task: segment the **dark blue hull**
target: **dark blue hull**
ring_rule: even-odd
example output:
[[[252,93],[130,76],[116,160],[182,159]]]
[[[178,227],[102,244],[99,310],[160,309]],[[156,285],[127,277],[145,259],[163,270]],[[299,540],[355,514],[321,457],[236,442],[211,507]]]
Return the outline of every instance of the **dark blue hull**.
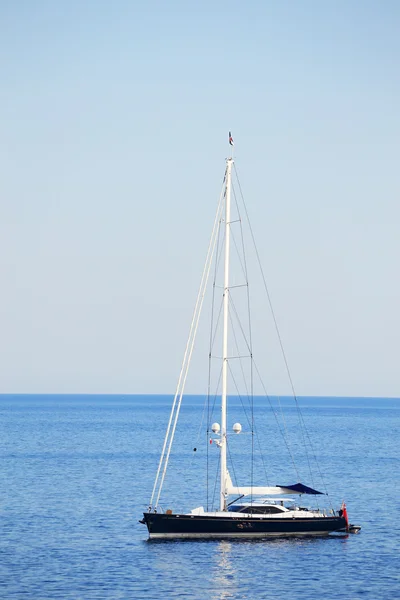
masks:
[[[144,513],[144,521],[147,526],[150,539],[209,538],[259,538],[273,536],[327,535],[337,531],[346,531],[346,522],[343,517],[335,516],[330,517],[274,518],[266,516],[262,518],[242,517],[231,517],[204,515],[199,515]]]

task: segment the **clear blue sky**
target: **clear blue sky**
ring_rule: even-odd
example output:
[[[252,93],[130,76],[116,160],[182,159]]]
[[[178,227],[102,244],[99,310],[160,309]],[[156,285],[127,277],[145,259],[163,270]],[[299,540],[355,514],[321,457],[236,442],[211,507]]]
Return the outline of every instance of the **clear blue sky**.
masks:
[[[399,346],[400,342],[400,227],[398,150],[400,134],[400,4],[396,0],[197,2],[79,1],[23,0],[0,3],[0,246],[0,392],[80,392],[165,393],[174,391],[227,153],[226,134],[230,128],[235,136],[236,161],[265,264],[270,290],[298,394],[400,396]],[[200,367],[190,379],[189,391],[202,394],[205,384]],[[272,377],[270,392],[285,392]]]

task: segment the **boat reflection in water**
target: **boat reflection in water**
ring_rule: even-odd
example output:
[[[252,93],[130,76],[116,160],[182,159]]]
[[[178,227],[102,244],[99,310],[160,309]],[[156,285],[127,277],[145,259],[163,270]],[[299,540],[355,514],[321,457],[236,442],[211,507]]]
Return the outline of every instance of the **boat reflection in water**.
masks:
[[[221,540],[218,544],[217,548],[218,556],[215,567],[213,569],[213,594],[211,597],[212,600],[225,600],[233,597],[235,592],[237,591],[236,571],[232,565],[231,557],[232,543],[226,540]]]

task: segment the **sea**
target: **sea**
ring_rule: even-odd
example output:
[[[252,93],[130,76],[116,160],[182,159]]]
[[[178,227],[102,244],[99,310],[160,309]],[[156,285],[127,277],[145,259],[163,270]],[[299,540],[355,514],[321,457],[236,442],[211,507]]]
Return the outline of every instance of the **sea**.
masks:
[[[170,395],[1,395],[0,400],[1,425],[0,448],[1,483],[0,504],[0,599],[119,599],[150,600],[176,598],[192,600],[261,599],[335,599],[392,600],[400,597],[400,445],[399,440],[400,400],[383,398],[299,398],[301,413],[313,443],[313,449],[331,499],[338,509],[345,499],[350,521],[362,527],[361,533],[320,538],[266,539],[254,541],[149,541],[146,527],[139,522],[149,503],[171,403]],[[161,497],[163,508],[188,509],[205,504],[201,477],[194,474],[204,457],[202,440],[198,438],[199,425],[204,417],[204,398],[193,395],[182,403],[181,440],[173,447],[170,460],[171,476],[167,472],[165,498]],[[284,456],[284,446],[270,433],[268,411],[261,398],[256,400],[255,414],[261,417],[260,446],[274,469],[279,469],[279,458]],[[280,402],[288,431],[296,429],[297,408],[284,401]],[[278,472],[269,484],[296,483]],[[246,422],[235,442],[246,441]]]

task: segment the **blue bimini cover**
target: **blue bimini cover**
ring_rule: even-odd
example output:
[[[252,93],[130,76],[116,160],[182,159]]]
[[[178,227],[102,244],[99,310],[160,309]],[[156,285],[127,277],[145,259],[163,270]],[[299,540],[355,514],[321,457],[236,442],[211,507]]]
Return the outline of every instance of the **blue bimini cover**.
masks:
[[[301,483],[296,483],[298,484],[281,486],[278,487],[283,487],[292,490],[297,493],[303,494],[318,495],[323,495],[323,493],[316,490]]]

